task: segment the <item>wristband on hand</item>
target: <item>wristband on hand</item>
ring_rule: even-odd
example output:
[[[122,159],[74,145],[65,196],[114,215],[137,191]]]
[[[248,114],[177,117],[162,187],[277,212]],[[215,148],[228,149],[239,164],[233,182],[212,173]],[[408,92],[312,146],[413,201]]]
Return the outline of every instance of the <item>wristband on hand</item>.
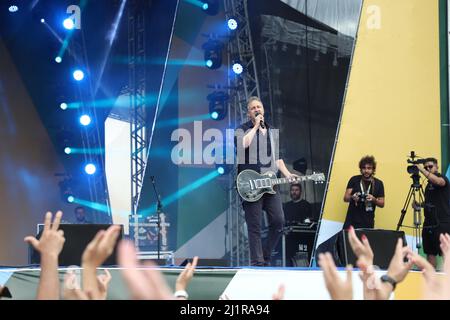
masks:
[[[386,282],[391,284],[393,288],[392,291],[394,291],[396,287],[397,282],[391,277],[386,274],[382,276],[381,276],[380,280],[382,281],[380,282],[386,283]]]
[[[183,298],[187,300],[189,296],[188,293],[184,290],[179,290],[175,292],[174,295],[175,298]]]

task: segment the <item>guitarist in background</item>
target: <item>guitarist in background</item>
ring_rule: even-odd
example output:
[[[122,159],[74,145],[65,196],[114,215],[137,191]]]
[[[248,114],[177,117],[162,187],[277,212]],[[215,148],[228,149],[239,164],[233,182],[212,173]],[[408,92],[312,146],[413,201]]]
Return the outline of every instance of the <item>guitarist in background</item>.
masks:
[[[292,181],[299,176],[290,173],[283,160],[279,156],[279,147],[278,130],[276,130],[264,121],[264,108],[261,100],[254,96],[249,98],[247,105],[248,110],[247,114],[250,120],[236,129],[235,141],[238,163],[238,174],[245,169],[250,169],[262,173],[269,171],[278,172],[278,170],[287,178]],[[270,266],[270,260],[272,251],[279,241],[284,224],[284,217],[280,193],[272,194],[265,193],[258,201],[254,202],[242,201],[248,231],[251,266]],[[261,221],[263,209],[267,213],[269,225],[269,231],[267,240],[263,249],[261,234]]]

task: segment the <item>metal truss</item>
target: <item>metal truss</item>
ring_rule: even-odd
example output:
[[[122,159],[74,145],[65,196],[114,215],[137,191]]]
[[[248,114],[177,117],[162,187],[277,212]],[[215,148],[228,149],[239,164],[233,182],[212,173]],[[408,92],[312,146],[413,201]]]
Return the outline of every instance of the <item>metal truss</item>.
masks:
[[[244,68],[244,72],[239,77],[229,72],[228,81],[228,92],[230,97],[229,104],[229,124],[235,128],[247,120],[247,101],[249,97],[254,96],[261,97],[258,80],[258,76],[254,53],[248,14],[247,0],[224,0],[224,4],[226,19],[233,18],[238,21],[238,28],[234,31],[230,33],[230,39],[227,46],[228,62],[230,66],[236,61],[240,62]],[[244,213],[242,207],[240,198],[235,187],[236,175],[236,169],[230,175],[229,201],[230,205],[227,211],[227,217],[228,249],[230,253],[230,262],[232,266],[248,265],[249,261],[249,252],[247,231]]]
[[[95,99],[91,74],[88,62],[83,30],[78,34],[74,35],[70,44],[70,53],[78,64],[84,66],[87,73],[87,79],[78,82],[77,89],[78,100],[80,103],[78,110],[78,117],[84,114],[89,114],[91,121],[94,125],[81,126],[81,138],[83,150],[86,150],[83,155],[85,163],[93,163],[96,167],[96,174],[88,175],[87,179],[89,195],[89,201],[106,206],[108,216],[111,217],[109,202],[109,197],[105,172],[105,160],[103,152],[98,152],[104,144],[99,129],[99,119],[103,118],[98,116],[98,111],[95,104]],[[97,223],[104,223],[104,212],[100,215],[94,214],[92,218]]]
[[[135,247],[139,248],[139,218],[137,214],[139,198],[140,193],[143,183],[147,158],[148,138],[146,120],[147,116],[146,107],[146,73],[145,60],[146,56],[145,27],[145,11],[142,7],[143,1],[137,0],[133,0],[128,3],[128,58],[129,80],[128,86],[130,106],[130,133],[131,155],[131,218],[134,234]]]

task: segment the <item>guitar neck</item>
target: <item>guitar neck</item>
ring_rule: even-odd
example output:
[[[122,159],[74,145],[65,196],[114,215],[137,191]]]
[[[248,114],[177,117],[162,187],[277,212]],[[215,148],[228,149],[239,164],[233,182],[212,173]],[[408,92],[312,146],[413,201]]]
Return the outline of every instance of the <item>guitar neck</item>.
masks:
[[[273,185],[283,184],[292,183],[286,178],[277,178],[275,179],[271,179],[272,186]],[[293,182],[299,182],[304,181],[306,180],[306,176],[301,176],[292,181]]]

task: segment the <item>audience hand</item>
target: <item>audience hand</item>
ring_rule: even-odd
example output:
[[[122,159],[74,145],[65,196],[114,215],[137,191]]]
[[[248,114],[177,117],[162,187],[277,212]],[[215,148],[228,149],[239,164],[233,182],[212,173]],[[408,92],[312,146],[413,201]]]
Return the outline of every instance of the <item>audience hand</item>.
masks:
[[[342,280],[338,273],[333,259],[330,253],[329,252],[319,255],[319,260],[318,262],[323,271],[326,286],[332,300],[353,300],[352,274],[352,267],[347,265],[347,275],[346,280]]]
[[[277,292],[272,295],[272,300],[283,300],[284,298],[285,290],[285,286],[284,284],[280,284],[278,288]]]
[[[104,262],[112,253],[118,237],[120,233],[121,227],[116,225],[112,225],[105,231],[102,230],[98,232],[94,238],[87,246],[82,256],[83,278],[83,288],[85,292],[91,292],[94,299],[102,300],[106,299],[106,292],[108,283],[111,279],[111,276],[108,271],[104,276],[97,277],[97,268],[103,264]]]
[[[179,291],[181,290],[186,291],[187,287],[189,283],[192,279],[198,262],[198,256],[195,256],[192,263],[190,262],[186,265],[184,269],[180,274],[176,280],[175,291]]]
[[[52,212],[47,212],[45,216],[44,227],[42,234],[40,239],[38,240],[33,236],[29,236],[25,237],[24,241],[30,244],[40,253],[41,257],[45,256],[49,256],[53,258],[57,258],[62,250],[65,241],[64,234],[63,230],[58,230],[63,212],[59,211],[55,215],[53,223],[51,223],[52,217]]]
[[[25,237],[24,241],[32,245],[36,251],[40,252],[41,262],[41,274],[38,288],[37,299],[44,299],[59,300],[59,293],[58,258],[65,241],[63,230],[58,230],[63,212],[59,211],[56,214],[52,224],[52,212],[46,212],[44,223],[44,228],[40,239],[38,240],[33,236],[29,236]]]
[[[119,243],[118,252],[118,260],[121,267],[124,280],[130,291],[132,299],[145,300],[170,300],[174,299],[173,294],[168,286],[161,273],[154,268],[156,264],[149,262],[143,266],[148,267],[143,270],[138,270],[138,268],[144,267],[138,263],[135,248],[133,243],[129,241],[124,240]]]

